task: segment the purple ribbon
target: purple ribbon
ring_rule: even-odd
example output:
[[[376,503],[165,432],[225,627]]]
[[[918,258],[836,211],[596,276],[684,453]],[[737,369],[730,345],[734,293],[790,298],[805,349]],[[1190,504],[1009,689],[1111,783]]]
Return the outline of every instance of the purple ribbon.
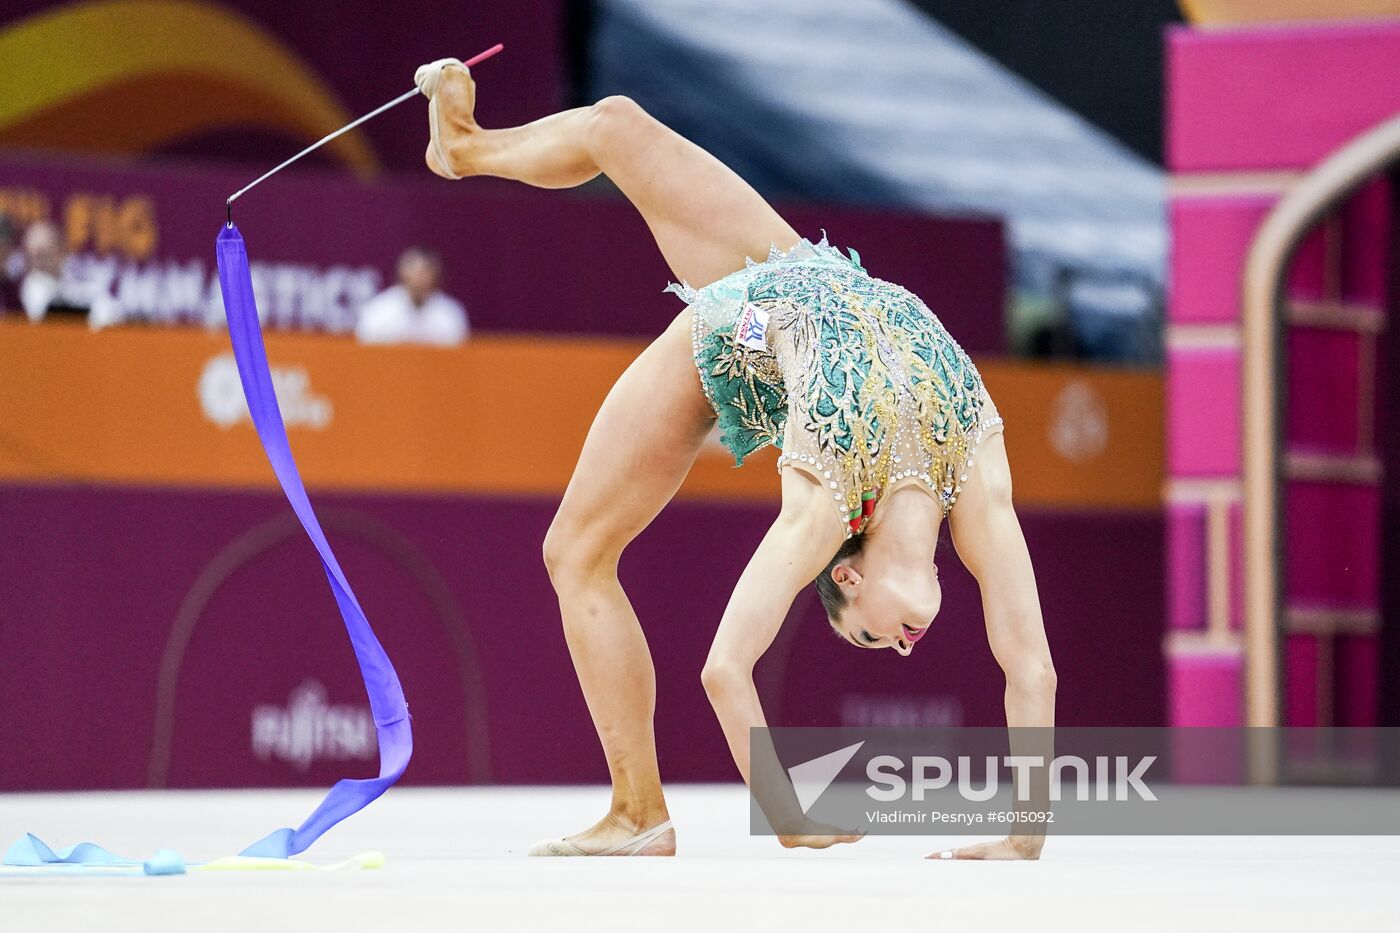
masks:
[[[216,241],[217,264],[230,338],[251,417],[270,464],[290,504],[318,552],[358,661],[375,723],[380,760],[379,776],[371,779],[342,779],[335,784],[319,805],[297,829],[281,828],[244,850],[242,855],[286,858],[304,851],[330,828],[374,801],[400,778],[412,754],[412,735],[407,705],[395,670],[375,635],[331,549],[312,508],[292,454],[270,374],[244,241],[234,225],[224,225]]]

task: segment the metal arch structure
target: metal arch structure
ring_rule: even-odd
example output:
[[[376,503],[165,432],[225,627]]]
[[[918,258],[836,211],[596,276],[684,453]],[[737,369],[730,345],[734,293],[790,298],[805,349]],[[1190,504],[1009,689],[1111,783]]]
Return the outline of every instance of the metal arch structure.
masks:
[[[1283,556],[1281,507],[1282,389],[1283,282],[1296,249],[1317,221],[1367,180],[1400,160],[1400,114],[1395,115],[1345,143],[1300,179],[1276,203],[1256,232],[1244,266],[1242,314],[1242,400],[1245,605],[1245,713],[1248,726],[1280,726],[1279,628],[1282,615],[1281,569]]]

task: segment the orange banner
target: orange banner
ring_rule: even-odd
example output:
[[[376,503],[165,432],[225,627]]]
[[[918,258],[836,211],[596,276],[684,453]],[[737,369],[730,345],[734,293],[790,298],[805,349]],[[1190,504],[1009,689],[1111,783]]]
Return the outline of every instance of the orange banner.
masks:
[[[642,348],[640,340],[482,336],[459,350],[361,346],[340,337],[269,334],[267,345],[277,391],[299,466],[310,488],[430,493],[559,495],[565,487],[594,414],[613,382]],[[0,481],[82,482],[210,487],[267,487],[274,481],[249,422],[227,336],[215,331],[117,329],[94,333],[76,325],[0,323]],[[1162,389],[1158,374],[986,361],[978,364],[1005,420],[1018,504],[1029,506],[1154,507],[1159,503],[1162,471]],[[706,446],[680,494],[692,498],[778,501],[773,450],[763,451],[738,470],[716,439]]]

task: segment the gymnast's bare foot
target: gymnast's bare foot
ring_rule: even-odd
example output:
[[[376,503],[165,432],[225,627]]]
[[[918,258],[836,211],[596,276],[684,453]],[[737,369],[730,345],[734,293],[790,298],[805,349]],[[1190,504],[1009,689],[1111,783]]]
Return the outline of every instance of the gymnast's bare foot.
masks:
[[[546,840],[534,845],[528,853],[532,856],[673,856],[676,851],[676,836],[664,812],[641,827],[611,813],[589,829],[561,840]]]
[[[430,141],[425,154],[425,160],[430,170],[441,177],[456,179],[472,173],[471,150],[482,129],[474,119],[476,91],[474,80],[465,66],[451,62],[424,76],[420,68],[419,86],[430,99]]]

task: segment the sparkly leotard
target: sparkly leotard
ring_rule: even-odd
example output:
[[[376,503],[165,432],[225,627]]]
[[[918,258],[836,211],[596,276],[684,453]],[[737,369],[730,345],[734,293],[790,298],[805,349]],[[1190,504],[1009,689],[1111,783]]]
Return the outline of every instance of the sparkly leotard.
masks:
[[[716,411],[722,441],[740,465],[746,455],[772,443],[783,451],[777,465],[806,471],[827,489],[848,537],[864,530],[878,501],[904,483],[919,483],[950,512],[973,466],[977,445],[1003,424],[973,363],[922,301],[903,288],[867,275],[854,251],[846,257],[823,239],[816,245],[804,239],[788,252],[773,250],[766,262],[754,263],[697,291],[684,283],[668,287],[692,307],[694,356],[704,392]]]

